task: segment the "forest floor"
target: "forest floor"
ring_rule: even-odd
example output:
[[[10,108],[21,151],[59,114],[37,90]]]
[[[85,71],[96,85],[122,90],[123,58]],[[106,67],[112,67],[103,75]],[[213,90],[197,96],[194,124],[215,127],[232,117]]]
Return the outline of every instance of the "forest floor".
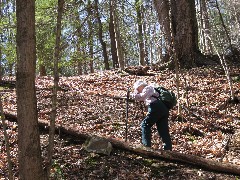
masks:
[[[219,67],[203,67],[182,71],[180,77],[180,93],[179,102],[186,108],[182,111],[184,119],[180,120],[176,119],[177,115],[177,106],[172,110],[169,120],[170,131],[173,143],[173,150],[179,152],[186,154],[191,154],[225,163],[231,163],[240,166],[240,148],[239,137],[236,135],[240,128],[240,104],[226,103],[229,97],[229,87],[223,70]],[[176,92],[175,74],[171,71],[167,71],[155,72],[156,76],[142,76],[130,75],[120,71],[105,71],[87,75],[72,77],[61,77],[59,84],[60,86],[58,96],[59,102],[56,123],[78,129],[84,133],[113,138],[124,141],[125,131],[126,107],[126,103],[124,99],[118,99],[113,97],[126,97],[127,87],[131,88],[134,82],[139,79],[143,79],[149,82],[157,83]],[[197,167],[179,163],[145,157],[129,152],[114,148],[110,156],[106,156],[89,153],[82,148],[83,140],[64,135],[56,135],[55,143],[54,166],[52,170],[53,179],[239,179],[240,177],[235,175],[213,172]],[[51,100],[53,81],[52,77],[37,77],[36,80],[39,119],[49,120],[49,113],[51,110]],[[144,114],[141,108],[141,104],[136,102],[130,102],[128,123],[129,121],[128,138],[129,143],[140,143],[141,137],[141,131],[139,126]],[[11,152],[15,176],[18,177],[17,146],[17,133],[18,127],[16,122],[7,121],[11,148]],[[4,111],[8,113],[16,114],[16,93],[15,88],[2,90]],[[1,129],[0,134],[0,176],[3,180],[6,177],[7,167],[3,133]],[[240,97],[240,71],[239,67],[231,67],[231,77],[233,81],[233,89],[236,96]],[[154,126],[153,129],[153,149],[161,149],[162,144]],[[46,156],[47,136],[46,132],[42,129],[41,140],[42,149],[44,160]],[[14,80],[14,78],[5,77],[5,80]]]

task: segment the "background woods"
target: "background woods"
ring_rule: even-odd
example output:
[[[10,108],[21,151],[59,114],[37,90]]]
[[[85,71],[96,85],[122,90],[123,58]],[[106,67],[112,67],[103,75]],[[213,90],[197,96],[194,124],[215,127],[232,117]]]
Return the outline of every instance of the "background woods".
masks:
[[[239,2],[235,0],[230,3],[226,0],[216,1],[193,1],[172,1],[163,0],[157,1],[105,1],[72,1],[68,0],[66,4],[62,22],[62,41],[60,47],[60,56],[61,58],[59,62],[60,74],[66,76],[89,73],[95,70],[111,69],[120,67],[122,69],[131,65],[153,65],[157,63],[161,64],[172,61],[173,53],[172,44],[174,40],[176,54],[181,67],[193,67],[205,64],[211,60],[218,60],[209,57],[216,54],[216,50],[212,47],[209,37],[211,38],[220,54],[228,55],[232,58],[239,53]],[[57,0],[52,0],[48,1],[42,0],[36,2],[36,24],[37,72],[41,75],[52,74],[55,42],[55,28],[57,13]],[[15,1],[7,1],[1,0],[1,7],[1,70],[2,74],[6,74],[10,75],[15,74],[16,60],[16,14]],[[207,55],[208,60],[202,55]],[[238,61],[236,57],[234,61]]]
[[[160,164],[158,160],[150,163],[134,155],[115,149],[109,158],[88,154],[80,147],[87,136],[95,135],[112,138],[116,141],[122,141],[125,135],[126,104],[125,100],[126,92],[139,77],[149,82],[158,83],[176,92],[178,99],[178,106],[171,111],[170,120],[170,128],[174,151],[222,163],[231,163],[232,171],[222,166],[221,172],[231,172],[239,175],[239,139],[240,135],[239,130],[240,47],[240,4],[238,0],[156,0],[150,1],[138,0],[122,1],[108,0],[36,0],[15,0],[0,0],[0,68],[1,114],[2,122],[0,126],[5,131],[0,133],[0,177],[27,179],[74,178],[84,175],[92,179],[109,177],[124,179],[130,174],[126,170],[134,169],[131,175],[135,177],[143,176],[163,179],[170,176],[168,166],[172,169],[172,165]],[[141,104],[129,101],[128,122],[128,143],[136,144],[140,143],[139,127],[144,111]],[[203,178],[204,173],[208,178],[209,172],[199,173],[186,171],[180,176]],[[162,145],[153,132],[153,150],[160,150]],[[57,127],[59,134],[54,134]],[[13,173],[6,168],[13,169]],[[134,164],[130,163],[134,158]]]

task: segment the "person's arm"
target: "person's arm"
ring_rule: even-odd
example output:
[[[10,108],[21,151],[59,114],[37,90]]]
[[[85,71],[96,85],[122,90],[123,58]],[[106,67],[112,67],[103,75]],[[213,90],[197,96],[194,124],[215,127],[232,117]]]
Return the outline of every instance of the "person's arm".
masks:
[[[154,93],[154,89],[152,87],[148,86],[147,86],[143,89],[142,93],[136,93],[136,92],[131,94],[131,97],[136,100],[140,101],[144,101],[148,98],[152,96]]]

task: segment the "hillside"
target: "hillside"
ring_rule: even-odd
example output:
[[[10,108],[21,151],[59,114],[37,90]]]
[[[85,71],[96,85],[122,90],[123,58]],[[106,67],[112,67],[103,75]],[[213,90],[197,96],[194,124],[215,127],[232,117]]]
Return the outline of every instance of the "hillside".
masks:
[[[238,150],[240,146],[237,135],[240,129],[240,105],[235,103],[228,103],[229,95],[229,87],[222,68],[216,67],[207,67],[182,71],[180,77],[180,94],[179,101],[183,107],[183,115],[184,119],[177,119],[177,106],[171,111],[171,115],[169,121],[170,131],[173,143],[173,150],[179,152],[186,154],[191,154],[221,162],[228,162],[240,166],[240,154]],[[120,141],[124,141],[125,132],[126,106],[125,98],[128,87],[132,88],[133,83],[139,79],[143,79],[151,83],[156,83],[167,88],[173,90],[176,94],[175,75],[172,71],[164,70],[166,71],[156,72],[154,76],[142,76],[130,75],[124,72],[118,71],[106,71],[78,77],[60,77],[58,100],[59,98],[58,113],[56,123],[61,125],[71,127],[80,130],[84,133],[114,138]],[[56,137],[56,153],[55,158],[57,169],[66,179],[81,175],[91,178],[104,178],[108,177],[106,173],[110,173],[111,177],[121,179],[125,178],[130,173],[133,176],[128,179],[133,179],[139,177],[167,178],[167,172],[170,180],[171,170],[176,173],[175,178],[197,179],[200,177],[204,178],[210,175],[213,177],[235,178],[234,176],[228,175],[224,176],[204,171],[187,167],[183,165],[178,166],[175,162],[167,165],[158,160],[148,159],[126,152],[114,149],[113,154],[109,157],[94,155],[90,156],[81,149],[82,140],[78,140],[64,135],[64,137]],[[53,82],[51,77],[37,77],[36,80],[39,119],[49,120],[49,115],[51,108],[51,89]],[[129,108],[129,117],[128,142],[134,144],[140,144],[141,137],[140,124],[144,113],[141,104],[136,102],[131,102]],[[16,114],[16,95],[14,88],[3,92],[3,105],[5,113]],[[14,165],[16,165],[17,147],[17,124],[9,121],[9,130]],[[232,67],[231,74],[234,91],[239,98],[240,83],[239,79],[240,71],[238,67]],[[1,154],[0,175],[3,176],[6,169],[6,156],[4,153],[4,148],[1,148]],[[154,126],[153,133],[153,149],[161,149],[161,142]],[[41,137],[44,153],[46,148],[46,135],[44,131]],[[116,173],[118,166],[122,167],[117,176]],[[157,176],[158,169],[162,169],[161,173]],[[1,142],[3,142],[3,135],[1,130]],[[74,168],[66,167],[71,164]],[[99,162],[102,169],[98,169]],[[4,78],[9,81],[9,76]],[[129,168],[133,170],[129,173]]]

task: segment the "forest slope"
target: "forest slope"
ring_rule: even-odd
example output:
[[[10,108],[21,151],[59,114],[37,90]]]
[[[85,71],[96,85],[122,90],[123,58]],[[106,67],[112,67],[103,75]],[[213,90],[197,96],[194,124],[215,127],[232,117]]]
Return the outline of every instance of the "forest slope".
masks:
[[[182,72],[180,78],[180,93],[179,102],[186,107],[190,111],[183,110],[184,120],[180,121],[176,119],[177,115],[176,107],[171,111],[170,122],[170,131],[173,143],[173,150],[187,154],[191,154],[210,159],[222,162],[229,162],[239,166],[240,161],[239,144],[234,144],[236,141],[231,140],[239,130],[240,126],[240,104],[225,104],[229,96],[229,87],[222,69],[218,67],[207,67],[205,68],[198,68]],[[168,70],[159,72],[154,76],[143,76],[129,75],[123,72],[117,71],[106,71],[78,77],[61,77],[59,83],[60,87],[58,97],[59,101],[58,108],[58,114],[56,123],[79,129],[84,133],[88,133],[124,140],[125,130],[126,108],[126,103],[124,99],[119,99],[115,97],[126,97],[127,88],[132,86],[135,81],[140,78],[153,83],[157,83],[176,92],[175,77],[174,73]],[[38,77],[36,81],[39,119],[50,120],[49,114],[51,107],[51,89],[53,82],[51,77]],[[143,117],[143,113],[140,103],[131,102],[129,109],[129,120],[128,139],[129,143],[140,144],[141,134],[139,126]],[[15,89],[4,92],[4,111],[12,114],[16,114],[16,98]],[[240,72],[239,68],[232,67],[231,76],[234,81],[233,86],[235,93],[239,96],[240,83],[239,78]],[[161,149],[161,144],[155,126],[153,129],[153,149]],[[16,136],[15,132],[10,137],[12,144],[13,154],[17,153]],[[17,131],[17,124],[14,124],[8,131]],[[6,159],[2,161],[1,167],[5,167]],[[2,148],[1,153],[5,152]],[[1,139],[3,138],[1,133]]]

